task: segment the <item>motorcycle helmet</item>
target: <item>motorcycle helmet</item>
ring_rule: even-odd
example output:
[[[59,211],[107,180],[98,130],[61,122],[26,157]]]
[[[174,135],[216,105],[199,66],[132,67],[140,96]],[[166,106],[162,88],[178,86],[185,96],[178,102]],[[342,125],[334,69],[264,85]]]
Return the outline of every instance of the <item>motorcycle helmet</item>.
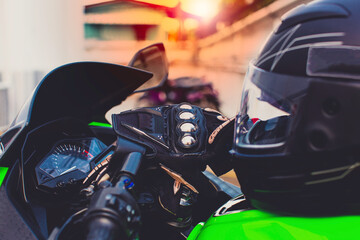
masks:
[[[253,206],[264,210],[301,214],[331,214],[340,212],[355,213],[360,211],[360,140],[360,32],[358,26],[360,22],[360,0],[319,0],[298,7],[283,16],[281,24],[273,31],[259,55],[250,65],[244,81],[240,111],[236,119],[233,148],[231,152],[234,156],[233,165],[243,191]]]

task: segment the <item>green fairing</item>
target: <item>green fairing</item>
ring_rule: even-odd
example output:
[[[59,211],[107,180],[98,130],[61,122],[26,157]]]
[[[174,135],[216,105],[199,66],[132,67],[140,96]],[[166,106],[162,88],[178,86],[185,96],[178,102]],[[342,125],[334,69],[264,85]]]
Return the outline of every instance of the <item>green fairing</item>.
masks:
[[[284,216],[272,214],[258,210],[247,210],[245,211],[211,218],[205,223],[199,223],[191,233],[187,240],[232,240],[236,239],[269,240],[290,239],[333,240],[356,239],[360,239],[360,216],[315,217],[312,218]]]
[[[111,124],[107,123],[93,122],[92,122],[87,125],[92,126],[108,127],[111,128],[112,127]]]
[[[0,188],[5,177],[8,170],[8,168],[4,167],[0,167]]]

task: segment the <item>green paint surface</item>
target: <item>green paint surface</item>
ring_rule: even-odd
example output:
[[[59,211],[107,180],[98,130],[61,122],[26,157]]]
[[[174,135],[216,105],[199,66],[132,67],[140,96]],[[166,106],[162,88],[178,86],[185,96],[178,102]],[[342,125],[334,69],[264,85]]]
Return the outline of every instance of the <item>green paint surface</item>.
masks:
[[[2,184],[8,170],[8,168],[4,167],[0,167],[0,188]]]
[[[111,124],[107,123],[93,122],[92,122],[87,125],[92,126],[96,126],[103,127],[107,127],[111,128],[113,126]]]
[[[355,215],[351,216],[321,217],[297,217],[277,215],[258,210],[248,210],[246,211],[216,217],[212,217],[205,223],[199,223],[191,233],[187,240],[232,240],[236,239],[267,240],[309,239],[314,240],[327,240],[360,239],[360,216]]]

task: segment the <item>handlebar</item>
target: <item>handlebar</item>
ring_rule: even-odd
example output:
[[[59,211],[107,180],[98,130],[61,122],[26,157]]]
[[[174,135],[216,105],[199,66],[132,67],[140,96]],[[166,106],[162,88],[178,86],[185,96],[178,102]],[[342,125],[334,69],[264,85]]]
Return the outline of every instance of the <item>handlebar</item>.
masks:
[[[85,220],[87,227],[86,240],[115,240],[119,239],[123,240],[131,238],[136,235],[140,224],[140,211],[136,201],[129,191],[134,186],[133,179],[137,173],[142,161],[142,154],[138,152],[130,152],[127,156],[120,172],[120,180],[112,187],[101,189],[94,195],[91,201],[90,206],[85,216]]]
[[[121,236],[122,235],[120,230],[121,228],[115,222],[108,218],[104,217],[99,217],[92,219],[88,224],[88,229],[87,240],[111,240],[126,239]]]

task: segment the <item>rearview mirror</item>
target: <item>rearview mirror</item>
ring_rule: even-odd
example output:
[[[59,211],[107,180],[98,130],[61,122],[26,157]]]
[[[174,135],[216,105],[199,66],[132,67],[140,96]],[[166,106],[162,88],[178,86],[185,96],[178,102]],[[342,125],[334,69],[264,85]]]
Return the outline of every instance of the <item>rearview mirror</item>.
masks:
[[[147,71],[153,73],[153,77],[147,81],[137,89],[133,93],[139,92],[143,92],[155,88],[160,87],[164,83],[168,76],[168,62],[166,56],[164,45],[161,43],[156,43],[140,50],[136,53],[128,65],[132,67]]]

